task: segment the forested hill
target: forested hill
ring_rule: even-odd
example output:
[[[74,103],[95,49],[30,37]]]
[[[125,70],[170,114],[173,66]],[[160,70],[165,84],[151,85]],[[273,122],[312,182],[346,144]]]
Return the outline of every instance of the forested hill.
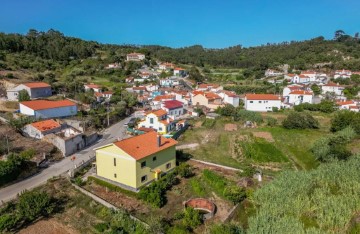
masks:
[[[114,62],[120,62],[124,60],[126,53],[135,51],[145,53],[148,58],[177,63],[200,66],[246,68],[256,71],[260,71],[283,64],[289,64],[292,68],[301,69],[311,68],[315,65],[324,63],[330,68],[343,68],[347,69],[360,70],[360,40],[356,37],[347,36],[344,32],[337,36],[336,40],[326,40],[322,37],[318,37],[307,41],[291,42],[287,42],[276,44],[270,44],[254,47],[244,48],[239,45],[222,49],[207,49],[198,45],[177,49],[160,46],[107,45],[65,36],[60,32],[53,30],[46,32],[39,32],[35,30],[31,30],[25,35],[0,33],[0,60],[4,60],[6,54],[11,53],[17,53],[30,55],[40,59],[60,61],[68,61],[76,59],[82,59],[106,54],[105,58]]]

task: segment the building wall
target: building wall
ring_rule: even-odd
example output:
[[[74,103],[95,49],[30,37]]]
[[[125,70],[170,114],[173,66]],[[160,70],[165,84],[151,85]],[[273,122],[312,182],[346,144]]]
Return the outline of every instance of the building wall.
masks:
[[[112,145],[96,150],[96,167],[97,175],[104,178],[135,188],[137,187],[136,180],[137,182],[136,175],[136,160],[130,156],[122,150],[117,147]],[[116,167],[114,164],[114,157],[116,161]],[[114,177],[116,173],[116,178]]]
[[[35,114],[34,110],[20,103],[20,113],[26,115],[30,116],[34,116]]]
[[[54,134],[47,134],[43,139],[48,142],[52,144],[56,147],[62,152],[63,156],[69,156],[84,148],[85,146],[85,142],[82,134],[77,135],[71,138],[63,138]]]
[[[61,130],[61,127],[55,128],[45,131],[42,132],[37,129],[30,124],[27,125],[23,127],[25,128],[22,129],[23,133],[24,133],[30,137],[38,139],[42,139],[45,135],[53,133],[55,133]]]
[[[300,105],[298,104],[305,103],[313,103],[313,96],[311,95],[304,95],[294,94],[290,94],[289,97],[289,104]],[[301,98],[302,96],[302,100],[301,102]]]
[[[30,89],[30,88],[27,89],[31,99],[43,97],[48,97],[52,95],[52,92],[51,87],[46,87],[44,88],[34,88]]]
[[[167,131],[167,127],[162,123],[161,123],[156,115],[152,114],[148,114],[145,118],[145,120],[139,123],[138,126],[139,127],[154,128],[152,129],[158,130],[156,131],[161,134],[165,134],[169,131]],[[153,123],[151,124],[150,120],[151,118],[153,119]],[[160,129],[161,127],[161,131]]]
[[[169,148],[149,156],[136,162],[136,171],[137,169],[136,178],[136,187],[137,189],[155,180],[155,174],[154,170],[159,169],[162,171],[160,172],[166,173],[172,170],[176,167],[176,153],[175,146]],[[141,182],[141,177],[143,176],[147,176],[147,180],[143,182]],[[146,166],[143,168],[141,168],[141,163],[146,160]],[[167,169],[166,166],[167,163],[171,163],[171,168]],[[156,161],[153,161],[153,157],[156,157]]]
[[[204,96],[200,94],[197,95],[192,98],[192,105],[199,105],[208,106],[208,99]]]
[[[324,94],[328,92],[333,92],[337,95],[342,95],[342,92],[343,90],[336,86],[322,86],[322,93]]]
[[[73,116],[77,114],[77,106],[66,106],[68,107],[63,107],[48,109],[40,110],[36,110],[35,113],[35,118],[43,118],[41,119],[55,118],[62,117]]]
[[[281,101],[279,100],[249,100],[245,99],[245,109],[251,111],[259,111],[263,112],[272,111],[272,107],[276,107],[280,109],[281,105]]]

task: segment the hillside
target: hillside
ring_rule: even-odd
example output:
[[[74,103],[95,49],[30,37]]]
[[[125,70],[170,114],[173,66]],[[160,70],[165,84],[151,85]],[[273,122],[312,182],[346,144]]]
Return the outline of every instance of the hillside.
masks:
[[[254,77],[259,79],[267,68],[275,68],[283,64],[289,64],[291,69],[306,69],[324,67],[322,68],[360,70],[360,40],[344,34],[335,40],[325,40],[322,36],[310,40],[286,42],[277,44],[270,44],[254,47],[244,48],[239,45],[222,49],[206,49],[199,45],[176,49],[160,46],[110,45],[65,36],[60,32],[53,30],[46,32],[39,32],[31,29],[26,35],[0,33],[0,69],[17,71],[22,70],[31,71],[35,79],[43,79],[36,76],[40,73],[49,72],[56,72],[47,80],[50,82],[71,74],[76,76],[83,75],[105,77],[110,79],[111,75],[122,78],[130,74],[136,69],[136,65],[124,65],[126,54],[134,51],[145,53],[148,58],[143,62],[148,65],[154,64],[156,60],[172,62],[179,64],[192,65],[203,68],[205,72],[210,69],[221,68],[233,68],[242,69],[241,75],[245,78]],[[103,71],[105,64],[119,61],[124,69],[114,74],[108,71]]]

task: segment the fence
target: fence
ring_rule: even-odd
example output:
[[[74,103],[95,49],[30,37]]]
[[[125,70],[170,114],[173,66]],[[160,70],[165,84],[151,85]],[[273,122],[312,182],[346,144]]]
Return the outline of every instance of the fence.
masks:
[[[86,162],[82,161],[78,164],[76,164],[74,165],[74,169],[69,170],[68,173],[69,177],[72,178],[76,175],[75,174],[84,168],[88,166],[94,162],[96,158],[96,157],[94,154],[93,156],[89,156],[89,158]]]

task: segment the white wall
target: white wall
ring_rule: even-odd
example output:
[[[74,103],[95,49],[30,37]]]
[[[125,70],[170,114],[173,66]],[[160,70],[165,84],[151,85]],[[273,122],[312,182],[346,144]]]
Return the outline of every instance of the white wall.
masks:
[[[313,96],[311,95],[295,94],[289,94],[289,102],[288,102],[289,104],[298,105],[302,103],[311,103],[312,105],[313,101]],[[302,96],[302,100],[301,102],[301,98]]]
[[[263,112],[272,111],[272,107],[276,107],[280,109],[281,105],[281,101],[279,100],[247,100],[245,97],[245,109],[249,111],[259,111]]]
[[[20,103],[20,113],[26,115],[30,116],[34,116],[35,114],[34,110]]]

